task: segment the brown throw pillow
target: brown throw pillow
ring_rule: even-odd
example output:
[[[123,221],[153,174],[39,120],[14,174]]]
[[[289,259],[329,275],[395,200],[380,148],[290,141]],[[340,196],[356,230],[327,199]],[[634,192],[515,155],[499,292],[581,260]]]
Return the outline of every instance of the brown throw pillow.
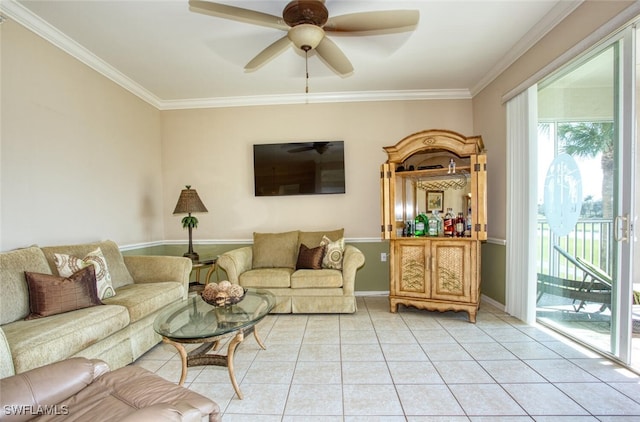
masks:
[[[325,251],[325,246],[322,245],[314,248],[308,248],[305,244],[300,244],[299,252],[297,260],[296,269],[322,269],[322,263]]]
[[[29,291],[30,313],[25,319],[32,319],[49,316],[102,304],[97,294],[95,267],[91,265],[74,273],[68,277],[61,277],[48,274],[25,272],[25,276]]]

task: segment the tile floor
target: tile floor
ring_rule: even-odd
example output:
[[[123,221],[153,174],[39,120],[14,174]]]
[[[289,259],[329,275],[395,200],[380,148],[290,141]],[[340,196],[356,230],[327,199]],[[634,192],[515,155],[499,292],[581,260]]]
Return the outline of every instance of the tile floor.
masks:
[[[463,313],[436,313],[401,307],[398,314],[389,313],[387,297],[382,296],[358,297],[358,313],[351,315],[270,315],[258,324],[258,331],[268,350],[261,350],[251,335],[236,350],[236,375],[245,399],[240,401],[235,395],[225,367],[191,367],[185,386],[215,400],[222,408],[224,421],[517,421],[640,421],[640,376],[568,341],[543,328],[528,326],[488,305],[483,305],[476,324],[470,324]],[[133,364],[142,366],[174,382],[180,378],[180,363],[174,346],[159,344]]]

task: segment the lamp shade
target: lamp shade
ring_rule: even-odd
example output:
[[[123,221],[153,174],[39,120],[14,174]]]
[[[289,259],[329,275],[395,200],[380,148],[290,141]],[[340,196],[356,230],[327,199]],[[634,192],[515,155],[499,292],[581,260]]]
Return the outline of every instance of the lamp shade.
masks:
[[[187,188],[182,190],[175,208],[173,214],[179,214],[199,212],[209,212],[205,206],[199,197],[197,191],[191,188],[190,184],[185,187]]]

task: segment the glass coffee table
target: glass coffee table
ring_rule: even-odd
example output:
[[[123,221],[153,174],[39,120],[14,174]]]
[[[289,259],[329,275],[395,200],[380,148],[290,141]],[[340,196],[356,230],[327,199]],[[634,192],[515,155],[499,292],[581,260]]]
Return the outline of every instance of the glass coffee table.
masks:
[[[255,325],[265,317],[273,308],[275,304],[275,296],[269,292],[262,290],[248,289],[243,299],[237,304],[219,307],[215,307],[204,302],[199,295],[192,296],[186,300],[168,307],[155,318],[154,325],[154,330],[162,336],[164,342],[175,346],[181,356],[182,364],[182,371],[179,385],[183,385],[187,374],[187,368],[191,366],[209,365],[226,366],[234,389],[239,398],[243,398],[235,377],[233,362],[235,349],[244,339],[245,335],[253,333],[257,342],[262,349],[266,349],[255,329]],[[212,350],[217,352],[221,339],[234,335],[229,343],[226,355],[208,352]],[[182,344],[203,343],[188,354]]]

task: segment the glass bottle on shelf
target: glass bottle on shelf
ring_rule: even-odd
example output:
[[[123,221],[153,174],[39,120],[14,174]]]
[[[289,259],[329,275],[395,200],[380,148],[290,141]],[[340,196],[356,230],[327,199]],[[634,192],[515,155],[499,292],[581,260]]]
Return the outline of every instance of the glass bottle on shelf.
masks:
[[[440,215],[439,211],[437,210],[435,210],[435,215],[438,221],[438,236],[442,237],[443,235],[444,237],[444,223],[443,219]]]
[[[437,237],[439,233],[439,222],[438,215],[437,217],[438,212],[437,210],[433,210],[431,216],[429,216],[428,223],[428,236],[433,237]]]
[[[427,233],[428,220],[427,216],[423,213],[419,213],[415,218],[414,233],[415,236],[425,236]]]
[[[472,219],[471,208],[469,208],[468,211],[466,218],[465,225],[465,234],[464,232],[465,237],[471,237],[472,225]]]
[[[446,237],[453,237],[455,231],[454,227],[455,219],[452,208],[447,208],[447,211],[444,218],[443,223],[444,228],[443,229],[445,238]]]
[[[465,220],[462,212],[459,212],[457,218],[456,217],[455,231],[456,237],[462,237],[464,236],[465,224]]]

